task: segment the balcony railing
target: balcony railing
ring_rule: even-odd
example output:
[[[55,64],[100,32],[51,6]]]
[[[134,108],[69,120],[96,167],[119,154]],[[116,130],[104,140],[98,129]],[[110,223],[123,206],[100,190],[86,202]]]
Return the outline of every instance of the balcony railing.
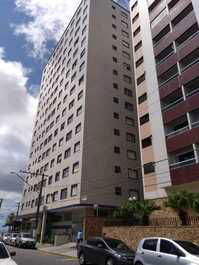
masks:
[[[185,127],[181,128],[166,135],[167,138],[171,138],[186,131],[189,130],[189,126],[188,125]]]
[[[189,97],[199,92],[199,88],[197,88],[195,89],[190,92],[186,94],[186,97]]]
[[[196,159],[195,158],[191,158],[193,159],[190,159],[183,161],[171,164],[170,163],[170,168],[173,169],[179,168],[182,167],[191,165],[196,163]]]
[[[194,122],[192,124],[192,128],[198,128],[199,126],[199,121]]]
[[[173,102],[163,107],[162,108],[163,111],[170,109],[176,105],[177,104],[183,101],[185,99],[182,97]]]

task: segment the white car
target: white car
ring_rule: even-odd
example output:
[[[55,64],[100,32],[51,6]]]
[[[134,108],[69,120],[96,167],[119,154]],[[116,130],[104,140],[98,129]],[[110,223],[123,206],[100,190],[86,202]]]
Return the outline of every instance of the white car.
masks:
[[[136,254],[134,262],[135,265],[199,265],[199,246],[188,241],[178,240],[173,240],[165,238],[159,238],[155,237],[153,238],[146,238],[140,241]]]
[[[0,264],[3,265],[17,265],[13,259],[12,260],[11,256],[15,256],[17,254],[14,252],[9,252],[5,246],[4,243],[0,242]]]

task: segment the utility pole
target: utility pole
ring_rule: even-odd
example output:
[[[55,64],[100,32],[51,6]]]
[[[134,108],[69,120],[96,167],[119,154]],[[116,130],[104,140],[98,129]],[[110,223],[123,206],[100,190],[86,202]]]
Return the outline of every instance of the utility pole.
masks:
[[[39,218],[40,208],[41,204],[42,194],[45,178],[46,177],[48,177],[48,175],[46,175],[43,173],[37,173],[25,171],[20,170],[20,173],[29,174],[31,174],[37,176],[42,176],[41,183],[40,181],[39,194],[37,200],[37,205],[36,218],[35,227],[37,235],[38,238],[39,235],[38,230]]]
[[[3,199],[0,198],[0,210],[3,202]]]

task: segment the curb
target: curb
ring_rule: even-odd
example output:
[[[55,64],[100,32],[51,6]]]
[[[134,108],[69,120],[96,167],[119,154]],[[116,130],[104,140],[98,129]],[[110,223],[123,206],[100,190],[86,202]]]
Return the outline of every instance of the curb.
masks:
[[[62,253],[48,251],[40,249],[38,249],[38,251],[52,255],[60,256],[65,257],[76,260],[79,258],[72,256],[71,256],[64,254],[60,254]]]

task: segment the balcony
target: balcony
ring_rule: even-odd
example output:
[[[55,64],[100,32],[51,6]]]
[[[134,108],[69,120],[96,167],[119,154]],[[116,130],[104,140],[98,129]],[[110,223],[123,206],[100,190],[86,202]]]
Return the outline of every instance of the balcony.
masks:
[[[197,77],[193,80],[192,80],[186,84],[184,85],[184,89],[186,97],[189,97],[197,93],[199,93],[199,77]]]
[[[199,48],[196,49],[192,52],[186,56],[179,62],[181,71],[182,72],[186,70],[193,65],[199,62]]]
[[[171,138],[188,130],[189,130],[188,122],[187,117],[188,116],[184,115],[179,118],[169,123],[165,126],[165,134],[167,138]]]
[[[169,154],[169,163],[171,171],[173,169],[174,169],[183,167],[188,166],[195,164],[196,164],[197,160],[197,158],[195,156],[194,150],[192,145],[185,148],[178,153],[173,154]]]
[[[178,71],[177,65],[176,64],[173,66],[165,72],[158,77],[158,80],[159,86],[162,86],[168,82],[173,79],[179,74]]]
[[[170,94],[166,97],[161,99],[161,101],[162,111],[170,109],[176,105],[177,104],[183,101],[184,100],[182,92],[182,91],[180,88],[174,91],[174,92]]]

